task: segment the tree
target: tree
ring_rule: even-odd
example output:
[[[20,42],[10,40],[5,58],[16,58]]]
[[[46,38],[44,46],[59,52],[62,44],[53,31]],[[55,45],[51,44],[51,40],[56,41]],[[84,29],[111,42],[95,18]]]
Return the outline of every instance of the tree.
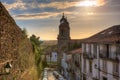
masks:
[[[46,56],[44,56],[44,58],[42,62],[43,63],[43,67],[46,67],[47,65]]]
[[[38,40],[41,38],[39,37],[37,37],[33,34],[30,38],[30,40],[32,43],[34,45],[38,47],[39,47],[42,42],[43,41]]]
[[[26,28],[22,28],[24,29],[21,29],[23,34],[27,37],[28,35],[27,36],[27,32]]]
[[[33,34],[30,38],[31,43],[32,43],[35,55],[35,63],[37,68],[38,74],[38,76],[40,76],[39,73],[40,75],[42,71],[46,65],[46,63],[45,58],[43,61],[42,56],[44,49],[44,47],[43,49],[41,45],[42,41],[40,41],[40,37],[38,37]]]

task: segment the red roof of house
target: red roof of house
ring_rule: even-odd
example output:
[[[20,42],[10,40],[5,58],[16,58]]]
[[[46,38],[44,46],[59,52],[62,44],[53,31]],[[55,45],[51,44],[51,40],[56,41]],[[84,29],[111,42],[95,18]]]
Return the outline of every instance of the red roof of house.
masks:
[[[88,38],[81,42],[92,43],[115,43],[120,42],[120,25],[117,25],[113,26],[98,33]]]
[[[80,48],[67,52],[70,54],[78,54],[82,53],[82,48]]]

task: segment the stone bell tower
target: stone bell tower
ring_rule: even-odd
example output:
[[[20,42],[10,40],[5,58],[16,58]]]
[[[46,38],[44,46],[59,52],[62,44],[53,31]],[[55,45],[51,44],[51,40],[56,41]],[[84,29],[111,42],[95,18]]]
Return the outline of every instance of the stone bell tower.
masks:
[[[61,19],[60,19],[59,32],[57,40],[58,38],[58,47],[59,51],[66,52],[64,51],[68,51],[69,47],[70,36],[70,32],[69,21],[68,23],[66,16],[65,18],[64,14],[64,12]]]

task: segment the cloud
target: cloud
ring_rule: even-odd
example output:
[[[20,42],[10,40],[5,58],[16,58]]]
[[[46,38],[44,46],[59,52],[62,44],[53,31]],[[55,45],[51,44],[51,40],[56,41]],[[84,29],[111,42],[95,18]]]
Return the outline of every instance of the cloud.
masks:
[[[20,10],[28,9],[26,7],[26,3],[22,3],[24,2],[21,0],[17,0],[17,1],[11,4],[7,4],[6,2],[3,3],[5,7],[9,10],[14,9],[12,10],[17,9],[22,9]]]
[[[47,3],[42,3],[34,1],[32,2],[27,3],[29,2],[23,2],[23,0],[16,0],[14,3],[8,4],[4,2],[5,3],[3,3],[8,10],[14,9],[12,10],[17,9],[21,9],[22,10],[30,8],[29,9],[39,8],[43,9],[41,8],[45,9],[43,8],[49,8],[62,9],[66,9],[74,7],[83,7],[87,5],[97,5],[101,6],[105,5],[105,1],[104,0],[100,0],[86,1],[87,2],[83,1],[65,1],[57,2],[59,1],[54,1]],[[78,6],[79,5],[81,6]]]
[[[35,8],[52,8],[61,9],[65,9],[73,7],[75,7],[75,5],[79,2],[71,2],[67,1],[61,2],[56,2],[56,1],[48,3],[39,3],[35,2],[35,1],[28,4],[27,2],[23,2],[22,0],[18,0],[13,3],[9,4],[5,2],[3,3],[8,10],[9,10],[13,9],[11,10],[17,9],[21,9],[22,10],[30,8],[32,9]]]
[[[90,0],[92,1],[88,0],[83,0],[85,1],[81,1],[76,5],[79,6],[83,6],[86,7],[84,6],[93,7],[103,6],[107,3],[103,0]]]
[[[19,20],[25,20],[38,19],[44,19],[51,18],[55,18],[60,15],[62,15],[62,13],[60,12],[42,12],[40,13],[31,13],[33,14],[29,13],[25,14],[13,15],[14,19]],[[65,15],[69,17],[69,19],[76,19],[76,18],[81,16],[82,18],[87,16],[88,18],[84,18],[87,19],[89,19],[90,18],[91,21],[91,18],[91,17],[88,17],[88,16],[92,16],[92,18],[93,19],[95,18],[93,17],[100,16],[105,16],[106,15],[108,16],[111,15],[109,16],[114,15],[120,15],[120,14],[115,12],[115,13],[110,12],[112,13],[109,12],[109,13],[104,12],[106,13],[101,13],[89,12],[85,13],[87,12],[82,12],[82,13],[78,11],[79,12],[73,11],[69,12],[71,11],[64,11]],[[75,14],[74,16],[72,15]]]
[[[71,3],[71,1],[57,2],[46,3],[42,3],[38,4],[38,7],[43,8],[48,8],[49,7],[59,9],[65,9],[73,7],[79,7],[92,6],[90,7],[94,6],[98,7],[99,6],[103,6],[107,3],[103,0],[90,0],[92,1],[86,0],[82,0],[84,1],[72,1]]]
[[[41,3],[37,5],[41,8],[48,8],[49,7],[59,9],[65,9],[73,7],[75,7],[78,2],[72,2],[67,1],[63,2],[57,2],[45,3]]]
[[[61,15],[61,13],[59,12],[41,12],[43,13],[39,13],[25,14],[13,15],[14,18],[18,20],[23,20],[36,19],[43,19],[48,18],[55,17],[59,15]],[[65,12],[66,16],[67,14],[70,15],[68,14],[73,14],[73,12]]]

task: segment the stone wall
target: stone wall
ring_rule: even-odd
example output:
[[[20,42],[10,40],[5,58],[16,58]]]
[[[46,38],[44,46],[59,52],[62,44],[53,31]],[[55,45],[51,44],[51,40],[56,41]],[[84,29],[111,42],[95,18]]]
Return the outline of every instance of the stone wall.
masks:
[[[7,62],[9,62],[12,66],[11,70],[9,75],[0,75],[0,80],[5,79],[10,80],[14,79],[19,80],[24,71],[30,67],[34,65],[34,61],[33,48],[29,40],[25,35],[26,34],[23,34],[21,30],[16,24],[12,17],[10,16],[8,12],[2,4],[0,1],[0,74],[4,74],[5,72],[4,67]]]

